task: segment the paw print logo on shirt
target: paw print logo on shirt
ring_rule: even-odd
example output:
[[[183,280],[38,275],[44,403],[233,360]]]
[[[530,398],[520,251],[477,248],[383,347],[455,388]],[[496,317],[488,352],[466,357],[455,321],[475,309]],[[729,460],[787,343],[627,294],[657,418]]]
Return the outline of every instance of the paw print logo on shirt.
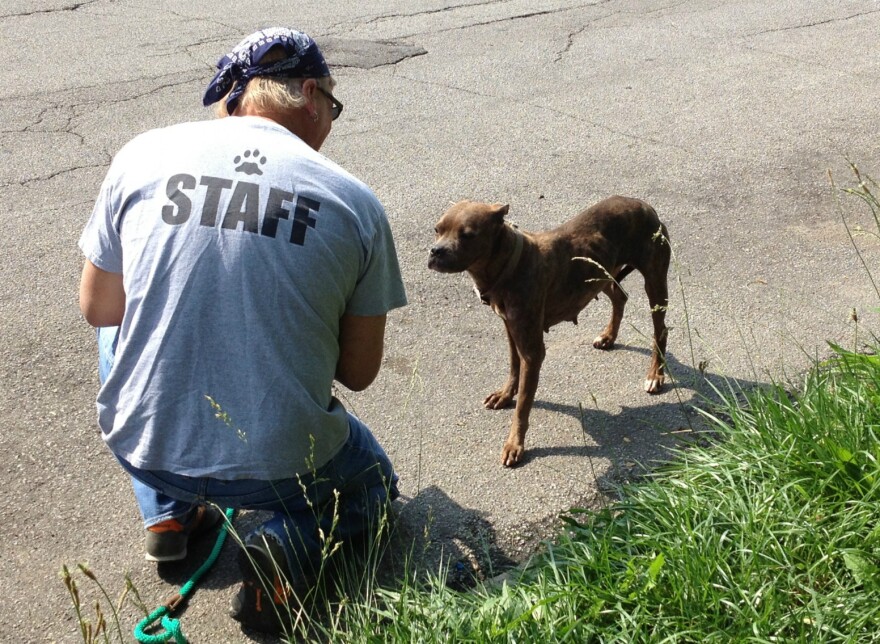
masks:
[[[232,162],[236,164],[235,171],[244,173],[248,175],[262,175],[263,173],[259,167],[267,162],[266,156],[261,156],[258,149],[244,151],[243,155],[237,155]]]

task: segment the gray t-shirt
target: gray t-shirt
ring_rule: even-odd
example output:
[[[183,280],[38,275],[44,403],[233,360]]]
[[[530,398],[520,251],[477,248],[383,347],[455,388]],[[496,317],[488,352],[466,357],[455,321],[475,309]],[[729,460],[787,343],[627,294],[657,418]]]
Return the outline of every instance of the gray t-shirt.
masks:
[[[383,208],[373,193],[362,183],[278,124],[258,117],[230,117],[149,131],[133,139],[114,159],[79,247],[97,268],[123,275],[126,303],[114,365],[96,400],[100,426],[109,449],[136,467],[227,479],[285,479],[323,465],[339,450],[349,434],[346,411],[330,392],[339,355],[339,320],[344,313],[360,316],[382,315],[407,303],[393,240]]]

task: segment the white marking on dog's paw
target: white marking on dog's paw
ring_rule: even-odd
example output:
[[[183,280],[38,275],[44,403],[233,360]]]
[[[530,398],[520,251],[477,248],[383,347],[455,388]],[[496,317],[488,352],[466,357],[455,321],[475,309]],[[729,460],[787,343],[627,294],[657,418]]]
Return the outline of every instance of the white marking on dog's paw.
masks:
[[[603,335],[599,335],[594,339],[593,344],[594,348],[604,350],[608,350],[612,349],[614,345],[614,341],[608,338]]]

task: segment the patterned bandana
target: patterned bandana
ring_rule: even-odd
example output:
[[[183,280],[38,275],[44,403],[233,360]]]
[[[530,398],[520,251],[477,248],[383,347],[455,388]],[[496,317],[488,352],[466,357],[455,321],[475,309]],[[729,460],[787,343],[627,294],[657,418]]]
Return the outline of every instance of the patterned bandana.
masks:
[[[271,28],[258,31],[242,40],[230,53],[221,58],[217,65],[219,70],[209,85],[203,99],[203,105],[207,106],[217,102],[229,93],[225,103],[230,114],[234,111],[247,84],[253,78],[259,76],[269,76],[299,78],[316,78],[330,76],[330,71],[315,41],[305,33],[285,28]],[[260,64],[261,59],[272,47],[281,46],[287,55],[281,60],[265,64]]]

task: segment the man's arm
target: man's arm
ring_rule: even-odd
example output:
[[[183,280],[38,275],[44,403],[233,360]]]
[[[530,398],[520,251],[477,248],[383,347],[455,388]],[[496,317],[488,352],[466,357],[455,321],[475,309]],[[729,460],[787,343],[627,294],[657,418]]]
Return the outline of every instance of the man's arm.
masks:
[[[80,309],[87,322],[94,327],[116,326],[122,322],[126,302],[122,274],[108,272],[98,268],[90,261],[86,259],[83,270],[80,287]]]
[[[346,314],[341,318],[339,338],[340,354],[336,370],[336,380],[352,391],[361,391],[367,388],[374,380],[380,368],[384,347],[384,335],[386,315],[376,316],[355,316]]]

